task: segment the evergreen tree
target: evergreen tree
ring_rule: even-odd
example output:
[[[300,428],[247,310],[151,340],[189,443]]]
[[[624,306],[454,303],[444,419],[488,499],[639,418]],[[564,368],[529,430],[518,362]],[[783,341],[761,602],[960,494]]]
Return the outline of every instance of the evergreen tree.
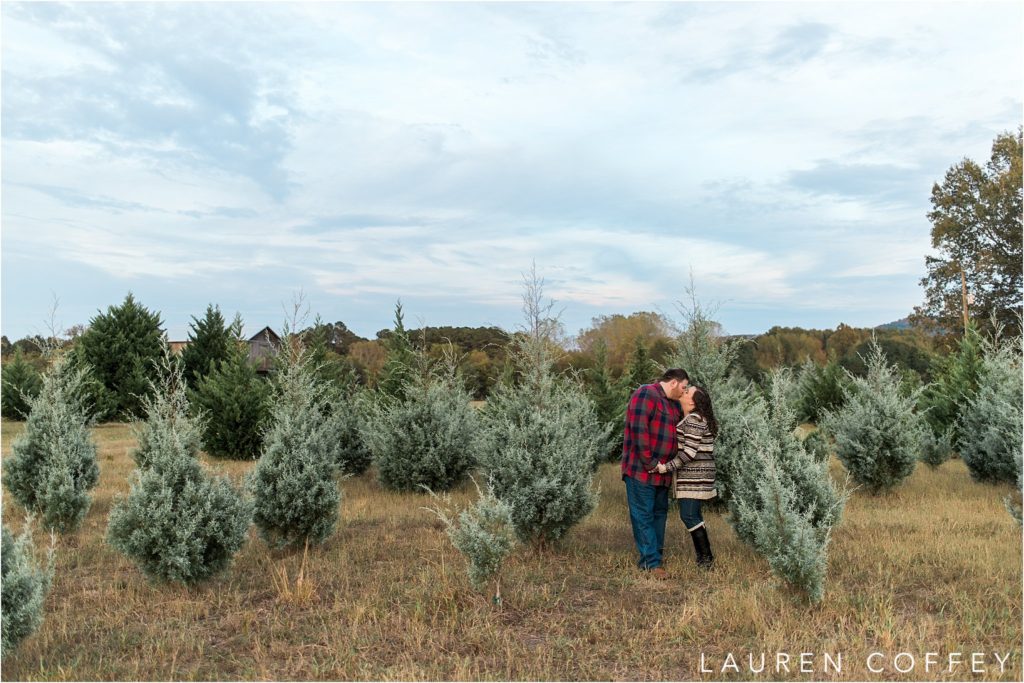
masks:
[[[2,366],[2,389],[0,389],[0,401],[3,417],[14,420],[24,420],[28,417],[30,403],[33,398],[38,395],[42,387],[42,378],[38,370],[26,360],[21,350],[16,349],[12,360]]]
[[[98,482],[99,470],[96,460],[96,448],[89,431],[83,392],[87,371],[83,368],[73,369],[68,356],[58,356],[43,378],[41,391],[31,402],[25,429],[12,444],[12,455],[5,460],[3,482],[15,500],[30,511],[41,513],[43,526],[65,533],[77,529],[91,505],[89,492]]]
[[[146,422],[138,428],[139,446],[133,454],[138,465],[128,496],[116,500],[111,510],[107,532],[108,543],[136,563],[149,579],[194,584],[225,570],[245,540],[253,513],[253,504],[231,485],[229,477],[206,476],[197,458],[200,427],[197,418],[189,416],[183,368],[171,359],[169,350],[165,350],[161,381],[155,384],[143,403],[148,416]]]
[[[797,407],[797,414],[800,420],[818,423],[824,411],[837,409],[843,402],[843,388],[846,383],[846,376],[841,366],[834,359],[830,359],[824,366],[820,366],[809,359],[802,368],[799,378],[799,401]]]
[[[630,357],[623,376],[624,387],[627,391],[626,395],[627,399],[630,394],[640,386],[654,381],[658,374],[658,369],[651,359],[642,336],[638,336],[635,341],[634,351]]]
[[[691,287],[691,306],[683,311],[686,317],[676,344],[676,352],[665,361],[668,366],[683,368],[690,375],[690,383],[704,387],[712,398],[719,427],[715,445],[716,485],[718,497],[710,507],[719,507],[729,502],[734,481],[739,477],[743,452],[752,448],[745,434],[747,428],[758,432],[766,427],[767,414],[763,399],[758,395],[750,381],[734,370],[743,341],[721,339],[718,324],[712,320],[709,313],[697,300]]]
[[[382,396],[396,400],[403,400],[406,388],[411,381],[416,371],[415,367],[417,362],[413,347],[405,327],[401,302],[396,303],[394,328],[385,339],[385,343],[387,350],[387,357],[378,386],[378,390]]]
[[[129,293],[121,306],[109,306],[106,314],[99,314],[90,321],[89,329],[79,338],[74,348],[74,357],[79,365],[90,367],[94,381],[92,399],[97,419],[104,420],[131,417],[142,413],[142,401],[150,388],[155,369],[161,355],[162,325],[159,315],[145,308]]]
[[[555,347],[552,342],[559,320],[548,315],[554,303],[542,304],[543,281],[533,272],[525,279],[524,308],[527,324],[524,333],[514,337],[510,355],[514,357],[522,378],[516,386],[503,383],[496,388],[483,411],[487,444],[481,451],[480,465],[488,473],[496,497],[510,506],[518,539],[543,544],[560,538],[593,510],[598,497],[593,488],[593,463],[604,456],[608,448],[608,429],[597,418],[593,404],[579,383],[553,373]]]
[[[927,465],[932,469],[936,469],[951,457],[953,450],[952,440],[953,436],[953,428],[951,427],[945,432],[937,436],[931,429],[924,430],[920,447],[919,460]]]
[[[2,546],[0,552],[0,582],[2,589],[2,603],[0,611],[2,618],[2,637],[0,641],[0,653],[5,656],[14,650],[27,636],[36,631],[42,622],[44,601],[52,583],[54,565],[52,541],[49,549],[47,567],[40,567],[34,556],[34,547],[30,533],[31,522],[31,518],[26,523],[22,534],[16,539],[11,535],[6,526],[1,527]]]
[[[254,364],[249,360],[247,344],[241,336],[241,324],[238,320],[237,326],[233,326],[233,339],[227,358],[219,362],[209,374],[198,381],[190,397],[193,405],[207,415],[202,440],[207,454],[223,457],[246,459],[258,458],[263,441],[263,433],[270,419],[270,384],[257,374]]]
[[[832,452],[833,446],[823,431],[819,429],[814,429],[804,438],[803,443],[804,449],[814,458],[816,462],[822,462],[827,463]]]
[[[1017,475],[1017,481],[1016,483],[1017,493],[1004,499],[1004,503],[1011,516],[1016,520],[1019,525],[1024,523],[1024,500],[1022,500],[1022,491],[1024,491],[1024,463],[1021,462],[1024,457],[1024,451],[1018,451],[1015,456]]]
[[[983,344],[983,358],[978,390],[966,405],[958,420],[960,436],[960,455],[975,480],[989,483],[1002,482],[1016,483],[1018,479],[1017,458],[1024,447],[1022,440],[1022,388],[1021,337],[1016,337],[1010,340],[1000,340],[1001,328],[997,320],[992,322],[996,327],[996,336]]]
[[[808,453],[795,434],[797,418],[790,399],[794,392],[794,382],[788,370],[777,370],[770,374],[765,419],[746,423],[745,435],[750,447],[737,451],[738,460],[729,506],[730,520],[738,535],[767,559],[774,572],[808,597],[813,602],[819,602],[823,594],[828,545],[832,528],[839,523],[845,503],[845,493],[837,491],[829,475],[827,462]]]
[[[326,417],[326,429],[328,433],[329,458],[343,475],[360,475],[366,472],[373,460],[373,455],[362,433],[362,428],[367,418],[366,411],[372,400],[368,391],[354,385],[346,386],[328,385],[327,394],[328,413]]]
[[[181,359],[184,366],[186,380],[190,387],[195,387],[198,382],[207,375],[221,362],[227,360],[233,347],[234,340],[237,335],[233,333],[234,327],[227,326],[218,306],[209,303],[204,318],[200,320],[193,316],[188,337],[189,342],[182,351]],[[236,315],[236,323],[241,322]]]
[[[872,344],[866,361],[867,377],[851,377],[852,385],[844,391],[845,404],[834,412],[826,411],[822,426],[835,439],[837,456],[856,482],[875,494],[894,488],[913,472],[922,438],[922,430],[927,426],[922,415],[915,410],[920,391],[907,396],[901,389],[900,372],[893,366],[888,365],[884,353],[877,344]]]
[[[331,457],[330,435],[326,427],[325,386],[317,381],[307,353],[296,336],[286,331],[284,357],[275,376],[270,425],[264,441],[263,454],[248,478],[248,487],[255,499],[255,522],[264,540],[273,547],[303,547],[307,542],[314,545],[325,541],[333,531],[338,519],[341,494],[336,477],[336,466]]]
[[[450,356],[445,368],[414,372],[406,386],[403,397],[395,400],[378,400],[367,405],[366,418],[361,431],[363,440],[373,455],[380,482],[387,488],[400,491],[418,491],[425,487],[436,490],[446,490],[458,485],[476,462],[480,441],[477,412],[469,405],[471,398],[458,373],[454,356]],[[421,357],[419,363],[425,363],[426,359]]]
[[[951,436],[954,446],[960,443],[961,435],[958,418],[977,392],[983,361],[982,337],[975,325],[970,325],[960,340],[955,350],[946,356],[937,358],[933,363],[933,380],[921,394],[920,406],[935,436],[940,437],[950,428],[954,429]]]
[[[479,497],[474,505],[460,512],[455,520],[448,509],[440,506],[429,509],[439,516],[453,545],[466,559],[469,578],[475,588],[480,589],[498,576],[503,562],[517,544],[511,509],[507,503],[498,499],[490,485],[486,493],[482,492],[477,484]],[[500,603],[500,582],[496,582],[494,603]],[[445,502],[450,504],[450,500],[445,496]]]
[[[629,396],[625,382],[614,382],[611,377],[607,357],[607,346],[603,339],[594,343],[594,351],[596,359],[595,366],[587,372],[589,394],[594,404],[598,420],[603,423],[610,425],[611,431],[609,448],[604,460],[618,460],[622,455],[626,409]]]

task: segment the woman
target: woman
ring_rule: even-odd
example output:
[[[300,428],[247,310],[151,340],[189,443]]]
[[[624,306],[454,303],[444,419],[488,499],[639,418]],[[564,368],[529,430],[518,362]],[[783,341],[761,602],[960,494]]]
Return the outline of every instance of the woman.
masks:
[[[701,511],[702,501],[714,498],[717,494],[715,487],[715,466],[713,456],[714,441],[718,432],[718,424],[715,418],[709,394],[701,387],[690,385],[684,392],[681,401],[684,417],[677,425],[678,454],[673,460],[657,465],[660,473],[672,472],[673,476],[672,492],[679,504],[680,516],[690,534],[694,544],[697,564],[705,568],[712,566],[714,560]]]

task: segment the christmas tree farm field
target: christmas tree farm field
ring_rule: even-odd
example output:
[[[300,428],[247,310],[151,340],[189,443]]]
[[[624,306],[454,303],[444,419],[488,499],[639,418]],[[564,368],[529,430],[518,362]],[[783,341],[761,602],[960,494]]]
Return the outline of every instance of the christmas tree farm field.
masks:
[[[107,424],[93,428],[101,473],[87,517],[77,533],[57,538],[53,584],[45,600],[43,625],[3,660],[3,680],[314,680],[375,679],[684,680],[739,679],[786,680],[1021,680],[1021,530],[1002,505],[1013,486],[974,483],[961,460],[948,461],[935,472],[922,465],[894,492],[876,497],[861,491],[852,494],[830,544],[824,599],[812,607],[775,578],[764,560],[739,540],[720,513],[705,512],[718,567],[706,575],[695,568],[692,545],[674,507],[670,511],[665,551],[669,582],[641,576],[634,566],[634,545],[617,464],[603,464],[597,476],[601,489],[599,507],[558,544],[543,550],[519,546],[505,562],[501,578],[503,605],[492,605],[489,592],[472,590],[463,558],[452,546],[428,496],[385,491],[373,472],[344,481],[338,530],[321,546],[287,554],[269,550],[254,529],[229,570],[194,588],[149,583],[137,568],[103,540],[114,496],[127,494],[135,442],[127,425]],[[22,530],[25,512],[5,493],[2,519],[15,535]],[[208,459],[204,462],[238,482],[254,463]],[[478,497],[472,481],[452,492],[452,503],[466,507]],[[23,424],[3,422],[2,445],[5,458]],[[49,538],[36,528],[36,551],[41,557]],[[801,673],[800,653],[811,653],[811,673]],[[985,653],[979,674],[972,671],[971,653]],[[756,669],[765,652],[765,671],[750,673],[748,652]],[[721,672],[731,654],[740,672]],[[842,466],[833,458],[832,476],[843,479]],[[993,653],[1009,654],[1002,671]],[[788,672],[778,666],[780,653],[788,656]],[[949,653],[960,653],[960,663],[950,664]]]

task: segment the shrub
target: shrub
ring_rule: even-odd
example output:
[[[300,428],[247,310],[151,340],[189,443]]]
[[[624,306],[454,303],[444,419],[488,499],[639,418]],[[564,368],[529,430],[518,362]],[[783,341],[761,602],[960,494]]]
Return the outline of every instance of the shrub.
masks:
[[[86,369],[73,369],[67,356],[60,356],[44,376],[41,391],[32,401],[24,432],[12,443],[11,456],[4,461],[4,483],[14,499],[28,510],[40,514],[45,527],[65,532],[76,530],[91,506],[89,491],[95,486],[100,475],[96,459],[96,447],[89,432],[82,391],[86,378]]]
[[[368,399],[365,393],[350,385],[344,388],[334,387],[328,390],[329,413],[326,417],[327,440],[330,452],[328,457],[342,475],[361,475],[368,469],[374,459],[360,429],[366,419],[364,412]]]
[[[946,356],[933,359],[931,371],[934,380],[926,386],[920,397],[919,405],[934,434],[940,436],[953,427],[952,442],[955,447],[959,443],[961,434],[958,419],[977,391],[984,354],[981,335],[974,325],[970,325],[960,340],[955,350]]]
[[[479,498],[475,504],[459,513],[456,521],[446,509],[439,507],[430,509],[444,522],[446,532],[456,549],[466,558],[468,575],[473,586],[478,589],[483,588],[487,582],[498,577],[502,563],[513,549],[517,541],[510,506],[496,497],[491,486],[485,494],[477,487]],[[496,587],[495,602],[500,602],[500,582]]]
[[[42,378],[38,370],[26,360],[21,350],[17,349],[12,360],[3,365],[0,395],[1,412],[3,417],[15,420],[25,420],[28,416],[32,399],[39,394],[42,387]]]
[[[52,537],[46,567],[39,567],[34,556],[34,548],[30,532],[31,517],[26,523],[22,534],[16,540],[4,525],[2,529],[2,547],[0,551],[0,585],[2,589],[2,610],[2,638],[0,642],[0,651],[5,656],[16,648],[24,639],[37,630],[42,622],[44,601],[52,583],[54,563]]]
[[[837,409],[844,400],[843,389],[847,382],[846,376],[841,366],[832,359],[822,367],[808,360],[802,368],[799,378],[799,397],[796,409],[798,419],[818,423],[824,412]]]
[[[851,387],[844,390],[845,404],[835,411],[826,411],[822,426],[835,440],[837,456],[856,482],[875,494],[894,488],[913,472],[925,424],[922,416],[915,409],[919,391],[907,395],[901,388],[901,376],[896,368],[887,364],[884,353],[877,344],[872,344],[866,361],[867,377],[852,377]]]
[[[822,462],[827,463],[833,450],[833,446],[825,433],[819,429],[815,429],[806,436],[803,441],[804,449],[813,457],[816,462]]]

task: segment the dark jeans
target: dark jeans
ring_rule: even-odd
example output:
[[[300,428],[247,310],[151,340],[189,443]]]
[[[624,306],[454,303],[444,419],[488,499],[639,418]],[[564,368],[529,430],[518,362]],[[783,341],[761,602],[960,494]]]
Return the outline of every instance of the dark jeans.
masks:
[[[702,500],[685,498],[678,498],[680,517],[689,532],[701,526],[704,522],[701,512],[701,508]]]
[[[645,484],[627,476],[624,479],[633,533],[640,556],[638,564],[641,568],[650,569],[661,566],[666,523],[668,512],[668,487]]]

